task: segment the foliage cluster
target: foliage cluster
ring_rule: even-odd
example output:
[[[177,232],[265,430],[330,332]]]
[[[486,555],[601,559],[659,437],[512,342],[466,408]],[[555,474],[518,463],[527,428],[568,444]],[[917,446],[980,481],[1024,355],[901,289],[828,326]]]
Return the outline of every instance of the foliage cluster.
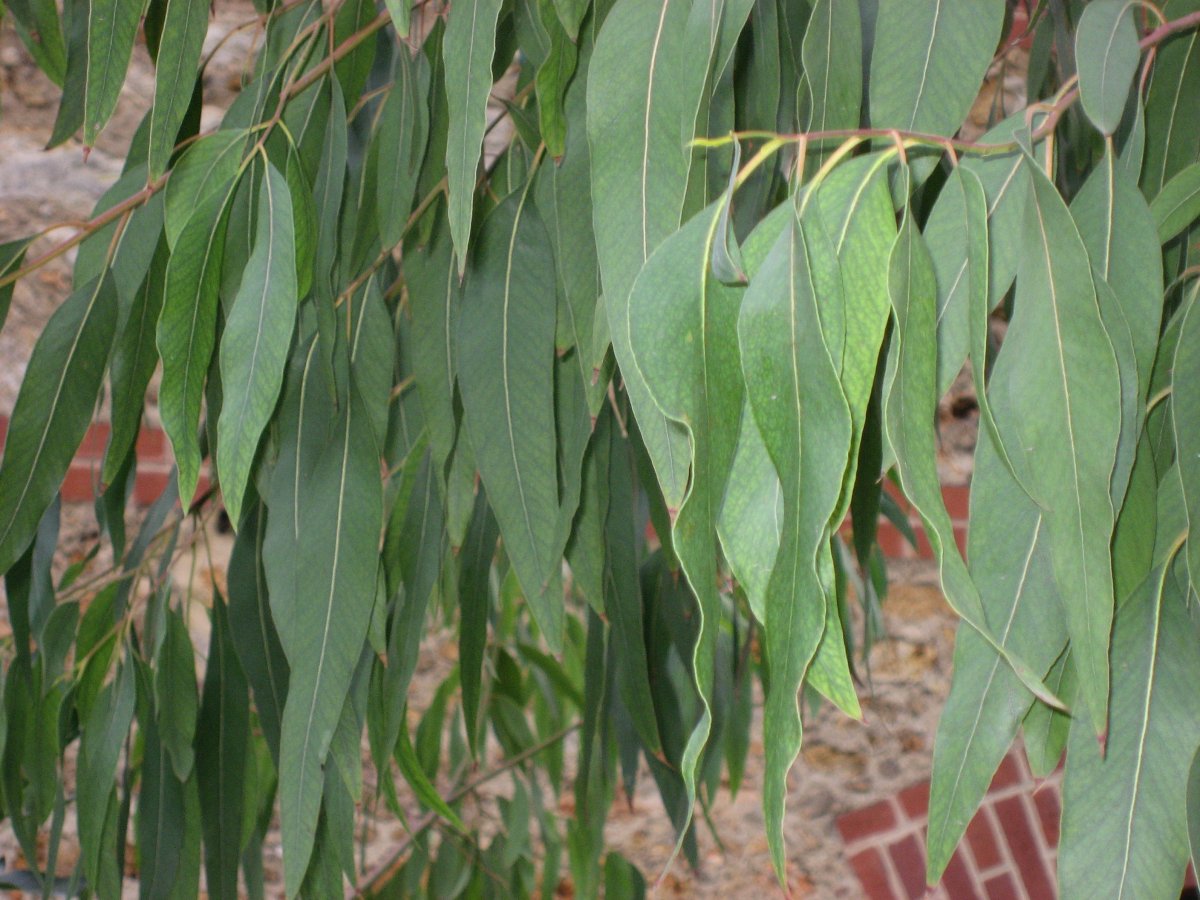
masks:
[[[131,827],[143,897],[196,897],[201,867],[210,896],[262,895],[262,841],[279,804],[287,895],[333,896],[360,879],[353,838],[364,795],[360,742],[365,728],[384,803],[403,814],[394,771],[422,808],[387,882],[396,895],[551,896],[565,870],[582,896],[636,892],[642,876],[603,847],[603,822],[617,786],[648,764],[688,857],[694,859],[696,818],[726,778],[736,792],[745,763],[755,679],[765,691],[763,805],[773,861],[783,879],[786,775],[802,744],[802,698],[860,715],[856,670],[876,633],[886,578],[874,534],[879,515],[901,515],[882,482],[891,479],[921,516],[959,627],[954,681],[935,745],[927,875],[936,882],[1017,732],[1038,775],[1066,760],[1059,877],[1064,896],[1170,896],[1188,860],[1188,814],[1199,821],[1200,543],[1188,534],[1200,511],[1200,230],[1200,1],[1042,0],[1030,8],[1029,106],[973,142],[954,138],[1010,28],[1006,0],[429,0],[255,0],[262,37],[240,93],[215,131],[199,133],[209,0],[7,0],[7,19],[64,97],[50,143],[94,140],[112,114],[138,37],[157,64],[153,104],[127,151],[124,172],[77,234],[33,257],[29,237],[0,245],[0,311],[18,279],[77,245],[74,286],[37,341],[11,420],[0,476],[0,555],[14,637],[5,650],[0,798],[29,861],[48,834],[50,870],[7,875],[49,889],[65,816],[73,805],[82,852],[69,888],[117,896]],[[184,522],[211,514],[216,493],[195,494],[206,458],[237,534],[225,598],[216,599],[202,680],[182,609],[165,576]],[[105,390],[112,421],[96,512],[118,564],[106,577],[50,571],[58,530],[57,489]],[[968,359],[981,406],[968,554],[960,555],[937,482],[936,402]],[[147,386],[160,367],[159,410],[177,461],[177,479],[132,536],[124,525]],[[459,664],[418,718],[405,702],[429,618],[457,625]],[[483,778],[512,779],[488,836],[461,814]],[[508,71],[506,143],[483,159],[489,97]],[[67,751],[75,753],[76,793],[63,790]],[[554,812],[571,789],[577,816],[564,824]],[[988,323],[995,310],[1009,323],[999,343]]]

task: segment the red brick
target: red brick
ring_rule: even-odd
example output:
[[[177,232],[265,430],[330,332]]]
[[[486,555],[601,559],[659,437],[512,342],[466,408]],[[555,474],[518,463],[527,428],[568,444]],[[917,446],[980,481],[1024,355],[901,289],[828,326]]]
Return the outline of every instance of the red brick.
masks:
[[[160,428],[144,427],[140,430],[137,440],[137,452],[139,460],[167,460],[167,444],[164,432]]]
[[[1010,874],[1006,872],[1002,872],[985,881],[984,888],[988,900],[1023,900]]]
[[[951,900],[977,900],[981,897],[969,866],[960,850],[955,852],[950,861],[943,876],[941,883]]]
[[[836,824],[844,842],[849,844],[870,836],[891,830],[899,823],[893,807],[889,801],[882,801],[871,806],[844,814],[838,818]]]
[[[1010,753],[1002,760],[992,781],[989,792],[993,792],[1020,784],[1024,779],[1024,774],[1014,755]]]
[[[896,896],[892,889],[885,861],[877,849],[869,848],[850,858],[849,862],[863,888],[864,895],[872,900],[893,900]]]
[[[926,894],[925,873],[925,857],[921,846],[913,834],[909,834],[899,841],[891,844],[888,848],[888,853],[907,896],[911,900],[922,897]]]
[[[77,460],[72,462],[61,486],[63,502],[84,502],[91,501],[95,495],[95,476],[92,464]]]
[[[135,503],[142,506],[148,506],[158,499],[169,483],[170,475],[168,471],[146,467],[145,469],[141,468],[137,471],[135,485],[133,493]]]
[[[1003,858],[992,826],[989,821],[986,810],[981,809],[968,825],[966,832],[967,842],[973,856],[977,870],[983,872],[1003,863]]]
[[[1040,847],[1026,811],[1024,797],[1015,796],[996,801],[994,809],[1005,839],[1009,847],[1014,866],[1019,873],[1031,900],[1055,900],[1056,894],[1053,882],[1044,864]]]
[[[943,487],[942,491],[944,502],[951,519],[957,522],[965,522],[969,519],[970,487],[966,485],[952,485]]]
[[[1060,818],[1060,805],[1057,792],[1052,786],[1046,785],[1034,792],[1033,797],[1043,835],[1048,847],[1057,848],[1059,836]]]
[[[99,422],[90,425],[78,449],[76,458],[101,459],[109,439],[110,427],[108,423]]]
[[[898,798],[901,808],[910,819],[923,819],[927,817],[930,786],[928,781],[905,789],[899,793]]]

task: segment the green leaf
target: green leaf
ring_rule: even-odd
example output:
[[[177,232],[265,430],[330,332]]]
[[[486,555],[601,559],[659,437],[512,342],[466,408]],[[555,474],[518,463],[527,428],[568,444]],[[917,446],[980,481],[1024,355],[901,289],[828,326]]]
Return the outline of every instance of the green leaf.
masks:
[[[879,0],[869,84],[871,125],[875,128],[894,128],[948,136],[958,131],[978,92],[998,42],[1006,8],[1003,0]]]
[[[1200,465],[1200,392],[1197,388],[1200,382],[1200,293],[1193,289],[1188,298],[1174,355],[1171,402],[1176,454],[1189,532],[1185,555],[1193,590],[1200,590],[1200,524]]]
[[[210,892],[222,896],[233,896],[237,889],[237,873],[241,848],[242,823],[247,799],[245,788],[246,755],[249,743],[249,712],[248,687],[233,647],[231,635],[232,625],[223,599],[217,594],[212,607],[212,634],[197,729],[196,766],[204,844],[205,878]]]
[[[293,618],[279,633],[292,670],[282,724],[280,772],[291,773],[281,784],[281,810],[287,893],[292,897],[298,891],[312,853],[322,793],[322,767],[363,646],[375,595],[378,537],[383,513],[378,451],[358,393],[352,386],[330,438],[304,485],[297,522],[302,522],[296,558],[295,608],[285,612]]]
[[[266,576],[262,559],[267,517],[263,508],[259,507],[247,513],[233,546],[227,572],[230,619],[242,626],[231,629],[230,637],[253,694],[259,723],[274,762],[278,767],[282,716],[287,693],[289,671],[270,608]]]
[[[1103,754],[1084,717],[1075,717],[1071,726],[1063,788],[1063,813],[1058,868],[1060,891],[1065,898],[1104,895],[1148,897],[1167,896],[1178,890],[1189,855],[1186,801],[1189,767],[1200,738],[1200,707],[1192,687],[1200,677],[1200,659],[1194,651],[1194,630],[1185,609],[1185,598],[1168,587],[1168,558],[1117,611],[1113,631],[1111,721]]]
[[[550,50],[545,60],[538,68],[535,79],[540,130],[548,151],[556,162],[564,155],[568,127],[564,104],[564,98],[575,71],[578,53],[575,43],[555,15],[551,0],[537,0],[543,26],[550,31]]]
[[[510,196],[489,215],[481,228],[463,297],[463,314],[459,319],[457,355],[464,416],[483,483],[528,603],[552,647],[561,647],[563,623],[562,598],[551,591],[559,561],[553,557],[556,542],[558,505],[553,389],[554,315],[555,269],[544,228],[526,190]]]
[[[1062,199],[1044,174],[1030,163],[1032,189],[1026,209],[1026,250],[1021,262],[1015,310],[993,379],[1009,381],[1011,401],[1006,418],[996,417],[1003,433],[1014,435],[1019,450],[1012,459],[1023,484],[1043,509],[1057,583],[1061,591],[1084,702],[1098,734],[1105,729],[1109,677],[1108,642],[1113,610],[1113,587],[1109,546],[1114,522],[1110,485],[1121,422],[1119,373],[1111,342],[1102,321],[1086,249]]]
[[[107,274],[76,291],[59,306],[46,325],[33,350],[9,421],[3,461],[0,465],[0,572],[7,572],[32,541],[43,513],[57,492],[74,455],[87,430],[100,388],[116,325],[118,310],[114,279]]]
[[[170,755],[153,720],[139,721],[139,727],[144,739],[141,776],[142,780],[138,800],[137,838],[139,854],[139,895],[143,898],[169,898],[177,885],[188,820],[185,808],[184,787],[173,768]],[[160,714],[166,711],[160,704]]]
[[[1126,0],[1094,0],[1085,6],[1076,30],[1075,41],[1075,55],[1078,72],[1080,98],[1085,112],[1094,125],[1106,136],[1115,132],[1121,121],[1140,55],[1137,32],[1134,21],[1134,5]]]
[[[101,875],[107,864],[103,857],[115,852],[115,846],[107,843],[107,821],[110,804],[115,809],[114,785],[119,757],[133,720],[136,697],[134,665],[128,661],[118,663],[115,675],[104,687],[88,712],[81,716],[81,742],[77,767],[77,786],[76,805],[83,870],[90,884],[97,885],[105,882]]]
[[[468,743],[474,754],[477,745],[482,666],[488,636],[489,614],[492,607],[490,576],[499,531],[484,492],[480,491],[476,498],[475,509],[465,543],[460,553],[459,599],[461,614],[459,637],[460,683]]]
[[[986,304],[987,234],[986,227],[986,202],[978,180],[962,167],[958,165],[947,179],[922,231],[936,278],[937,302],[936,312],[938,361],[936,395],[943,396],[959,373],[969,350],[975,348],[978,336],[972,326],[971,305],[978,296],[976,279],[981,264],[984,277],[982,296]],[[981,372],[985,359],[979,361],[977,372]],[[983,311],[986,325],[987,307]]]
[[[783,828],[787,773],[799,752],[803,733],[796,693],[821,640],[826,620],[827,587],[818,576],[818,557],[827,546],[841,489],[840,473],[847,465],[851,443],[851,416],[820,317],[806,233],[802,224],[793,221],[785,230],[747,290],[738,326],[747,393],[759,432],[779,476],[783,501],[780,548],[767,585],[764,624],[771,678],[764,721],[764,745],[767,756],[763,801],[773,865],[781,882],[785,881]]]
[[[1195,163],[1177,174],[1168,181],[1156,195],[1150,209],[1157,227],[1159,241],[1164,244],[1172,239],[1190,225],[1200,214],[1200,163]]]
[[[159,392],[160,415],[175,456],[180,497],[188,504],[194,495],[200,467],[200,449],[197,434],[204,384],[216,339],[217,305],[224,250],[229,201],[234,193],[236,180],[224,184],[224,192],[213,192],[197,207],[179,236],[167,265],[162,312],[158,322],[156,346],[164,365]],[[168,196],[168,239],[170,226],[170,200]]]
[[[1153,198],[1169,180],[1195,160],[1196,143],[1200,136],[1200,119],[1186,114],[1189,101],[1200,89],[1200,31],[1193,29],[1178,35],[1158,47],[1146,98],[1145,113],[1146,145],[1141,184],[1147,196]],[[1168,19],[1200,11],[1196,0],[1169,0],[1161,6]]]
[[[186,781],[192,770],[194,759],[193,741],[197,724],[198,704],[194,652],[186,624],[177,610],[167,610],[163,642],[159,651],[155,676],[155,695],[158,710],[157,739],[167,754],[173,771],[179,782]]]
[[[204,39],[208,29],[209,0],[167,0],[158,56],[153,107],[150,117],[148,159],[149,172],[152,179],[161,176],[168,166],[180,128],[184,121],[193,95]]]
[[[384,0],[398,37],[406,39],[409,35],[411,10],[408,0]]]
[[[146,390],[158,364],[158,356],[155,344],[156,328],[163,304],[165,275],[169,257],[165,241],[160,241],[149,272],[134,297],[124,328],[120,329],[114,344],[110,369],[111,395],[110,436],[101,477],[102,484],[112,485],[126,456],[136,440],[145,404]]]
[[[273,414],[280,391],[296,316],[297,296],[294,222],[290,193],[283,175],[268,162],[257,200],[257,224],[253,253],[248,261],[227,317],[221,341],[220,365],[224,396],[218,427],[217,466],[225,505],[235,526],[240,522],[242,501],[263,429]]]
[[[12,13],[18,34],[41,70],[58,86],[63,86],[67,63],[66,49],[57,6],[54,0],[8,0],[5,7]]]
[[[143,7],[141,0],[87,0],[87,62],[83,104],[83,140],[85,147],[93,146],[97,135],[107,122],[116,106],[130,61]]]
[[[1194,870],[1200,862],[1200,749],[1198,749],[1190,768],[1187,786],[1187,819],[1191,861]]]
[[[486,108],[492,84],[492,62],[496,47],[496,26],[502,4],[501,0],[465,0],[454,7],[448,18],[442,49],[449,126],[446,147],[449,223],[461,278],[466,269],[473,211],[476,177],[486,123]]]
[[[379,172],[376,184],[380,238],[385,248],[398,244],[406,228],[425,153],[429,130],[429,103],[430,69],[428,60],[422,52],[412,56],[402,44],[397,54],[396,80],[383,106],[376,135],[379,157]]]
[[[972,480],[972,516],[968,549],[969,566],[989,620],[999,624],[997,638],[1013,655],[1028,662],[1035,671],[1046,671],[1066,640],[1065,625],[1058,616],[1043,613],[1057,595],[1042,516],[1002,462],[993,438],[987,432],[980,434]],[[965,624],[958,628],[954,656],[954,677],[939,722],[934,748],[927,840],[927,879],[936,885],[992,781],[992,777],[1014,739],[1019,724],[1033,702],[1033,696],[1022,687],[1015,673],[973,628]]]
[[[861,38],[862,29],[858,2],[854,0],[817,0],[813,7],[803,39],[802,52],[804,76],[808,91],[808,107],[805,131],[821,131],[857,128],[860,120],[863,68]]]
[[[246,140],[246,131],[226,129],[201,138],[186,151],[173,168],[171,177],[165,190],[165,230],[169,246],[174,250],[185,227],[201,209],[208,209],[214,200],[231,194],[242,159],[242,154]]]
[[[25,254],[30,242],[27,238],[0,244],[0,277],[5,277],[11,274],[22,266],[25,258]],[[9,311],[15,286],[15,281],[0,287],[0,330],[2,330]]]
[[[680,137],[687,116],[695,116],[696,100],[682,95],[680,75],[684,68],[688,6],[683,0],[668,0],[658,5],[636,0],[619,0],[604,20],[588,70],[587,129],[591,156],[593,220],[607,316],[614,352],[644,440],[650,450],[668,507],[678,510],[686,490],[688,446],[685,433],[656,409],[644,376],[639,370],[632,350],[629,320],[629,294],[643,264],[662,241],[678,229],[687,185],[689,156]]]
[[[416,795],[421,804],[435,813],[452,827],[462,833],[467,833],[466,826],[454,811],[439,794],[422,767],[411,742],[407,727],[401,727],[400,738],[396,751],[396,758],[403,776]]]

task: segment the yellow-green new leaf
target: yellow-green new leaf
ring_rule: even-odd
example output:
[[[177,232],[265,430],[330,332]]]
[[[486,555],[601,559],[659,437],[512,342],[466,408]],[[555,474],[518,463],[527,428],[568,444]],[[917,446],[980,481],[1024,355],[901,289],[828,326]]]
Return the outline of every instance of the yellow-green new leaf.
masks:
[[[486,124],[486,108],[492,84],[492,62],[496,47],[496,26],[503,0],[461,0],[453,6],[448,18],[442,49],[449,126],[446,145],[449,221],[460,277],[465,272],[473,212],[476,176]]]
[[[290,193],[284,176],[268,162],[258,193],[255,244],[228,314],[222,336],[220,354],[223,401],[218,423],[217,466],[224,502],[235,528],[240,521],[242,500],[262,432],[274,411],[282,383],[296,317],[297,291],[295,232]]]
[[[466,423],[483,483],[497,519],[506,548],[531,609],[552,647],[561,646],[564,601],[550,591],[559,562],[554,556],[558,499],[554,410],[555,267],[547,235],[527,189],[512,195],[490,214],[481,227],[464,291],[457,338],[458,380]]]

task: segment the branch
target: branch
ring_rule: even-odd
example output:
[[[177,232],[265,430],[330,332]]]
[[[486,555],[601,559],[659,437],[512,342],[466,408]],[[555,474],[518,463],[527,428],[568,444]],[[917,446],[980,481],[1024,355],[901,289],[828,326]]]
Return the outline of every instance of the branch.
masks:
[[[503,761],[493,768],[451,791],[445,798],[446,804],[452,804],[492,780],[556,744],[581,727],[582,722],[577,722],[564,728],[537,744]],[[376,868],[375,872],[358,885],[355,892],[356,896],[363,896],[385,885],[395,874],[400,867],[403,857],[419,835],[435,823],[438,817],[434,812],[427,812],[416,821],[407,836],[399,844],[389,858]]]

